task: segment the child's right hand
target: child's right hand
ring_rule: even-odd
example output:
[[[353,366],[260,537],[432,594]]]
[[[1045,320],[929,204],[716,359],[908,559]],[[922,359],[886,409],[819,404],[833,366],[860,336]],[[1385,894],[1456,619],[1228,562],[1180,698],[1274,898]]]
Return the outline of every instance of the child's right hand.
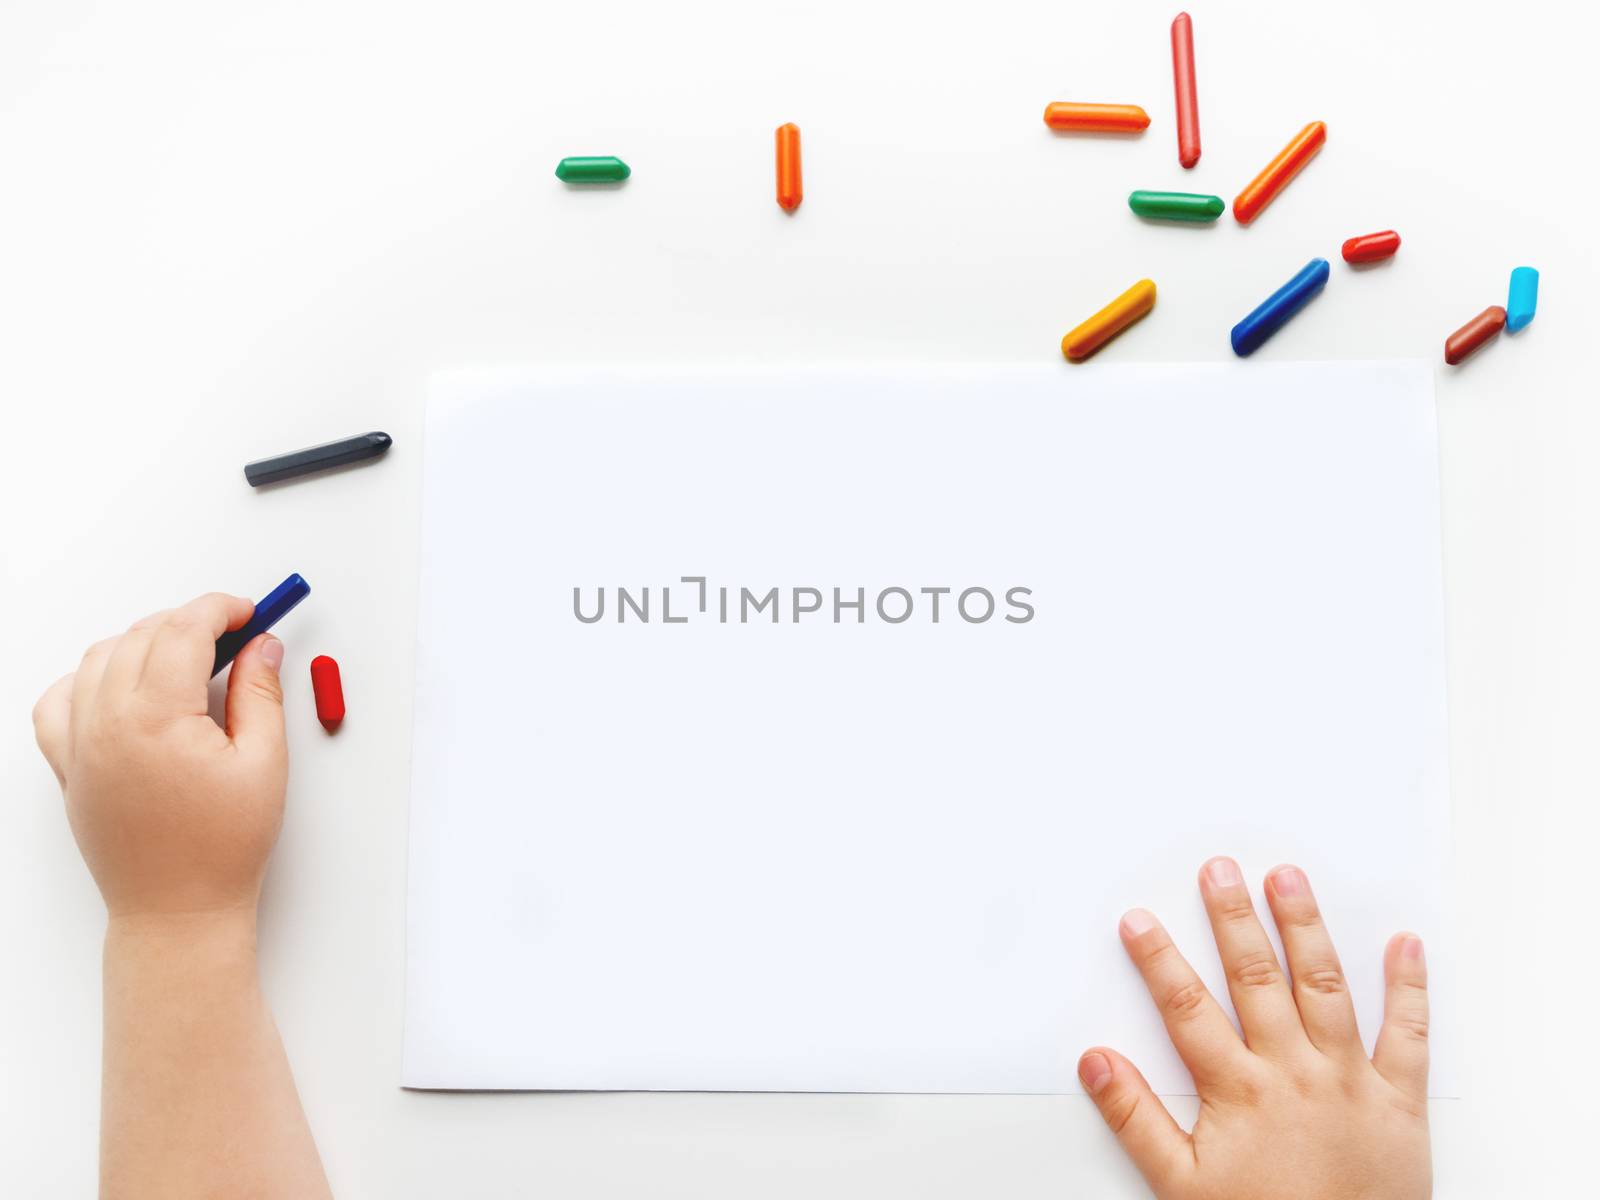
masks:
[[[331,1194],[259,981],[256,957],[256,908],[263,876],[282,818],[288,762],[279,673],[284,645],[266,633],[253,639],[234,660],[228,681],[225,731],[209,716],[208,685],[219,635],[244,626],[254,610],[251,601],[215,593],[137,622],[125,633],[90,647],[76,671],[51,686],[34,709],[37,739],[62,787],[71,827],[110,912],[105,945],[100,1195],[130,1199],[204,1196],[328,1198]]]
[[[1162,1013],[1169,1035],[1192,1075],[1202,1104],[1193,1132],[1185,1135],[1129,1060],[1106,1048],[1091,1049],[1078,1062],[1081,1082],[1160,1200],[1421,1200],[1432,1193],[1427,1116],[1428,1002],[1421,940],[1406,933],[1391,938],[1385,956],[1387,991],[1384,1021],[1371,1060],[1365,1054],[1342,969],[1304,873],[1294,866],[1279,867],[1267,876],[1265,891],[1283,942],[1288,971],[1282,970],[1235,861],[1217,857],[1201,868],[1200,884],[1244,1040],[1154,917],[1140,908],[1122,917],[1120,935]]]
[[[262,877],[281,822],[288,770],[279,674],[283,644],[268,634],[253,639],[235,659],[228,682],[226,732],[209,717],[207,690],[218,636],[246,624],[254,609],[247,599],[213,593],[137,622],[127,632],[89,647],[77,669],[46,691],[33,712],[38,742],[61,784],[73,833],[114,919],[184,919],[231,913],[253,920]]]

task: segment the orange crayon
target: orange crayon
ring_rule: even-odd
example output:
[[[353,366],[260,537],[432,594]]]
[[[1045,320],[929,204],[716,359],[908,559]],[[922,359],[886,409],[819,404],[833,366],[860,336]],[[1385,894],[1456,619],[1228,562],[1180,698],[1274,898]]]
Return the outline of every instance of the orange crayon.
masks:
[[[803,197],[801,166],[800,131],[794,123],[786,123],[776,129],[776,202],[787,212],[792,212],[801,204]]]
[[[1326,140],[1326,124],[1315,120],[1303,128],[1295,137],[1236,197],[1233,207],[1235,218],[1240,224],[1248,224],[1272,201],[1318,152]]]
[[[1044,120],[1047,126],[1056,131],[1133,133],[1143,131],[1151,120],[1144,109],[1135,105],[1122,105],[1051,102],[1044,111]]]

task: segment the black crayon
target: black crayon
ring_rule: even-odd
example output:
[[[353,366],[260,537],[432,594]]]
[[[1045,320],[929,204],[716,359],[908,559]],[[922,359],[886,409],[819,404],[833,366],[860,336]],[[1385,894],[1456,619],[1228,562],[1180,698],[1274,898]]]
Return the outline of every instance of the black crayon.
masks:
[[[376,431],[246,464],[244,469],[248,485],[256,487],[379,456],[386,452],[393,440],[387,433]]]

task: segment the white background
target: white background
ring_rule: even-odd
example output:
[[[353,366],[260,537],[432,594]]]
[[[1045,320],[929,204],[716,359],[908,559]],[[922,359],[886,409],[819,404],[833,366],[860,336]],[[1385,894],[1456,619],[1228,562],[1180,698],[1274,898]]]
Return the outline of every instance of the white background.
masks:
[[[100,910],[26,726],[32,698],[90,642],[145,612],[215,586],[257,595],[298,569],[317,591],[285,627],[291,682],[316,652],[341,658],[352,718],[332,740],[314,722],[308,689],[290,687],[294,780],[263,922],[263,972],[336,1188],[345,1196],[1119,1196],[1140,1188],[1082,1098],[409,1094],[399,1090],[405,823],[421,399],[429,369],[481,362],[1052,361],[1064,331],[1143,274],[1160,285],[1159,307],[1100,361],[1224,359],[1229,326],[1315,254],[1335,259],[1328,291],[1259,354],[1266,359],[1435,356],[1447,332],[1503,295],[1512,265],[1541,268],[1541,312],[1531,328],[1439,378],[1458,876],[1465,967],[1455,995],[1467,1033],[1463,1100],[1434,1105],[1440,1196],[1572,1195],[1596,1078],[1594,889],[1600,660],[1596,431],[1592,12],[1577,4],[1196,6],[1204,158],[1192,173],[1176,167],[1167,36],[1173,5],[847,3],[578,5],[9,1],[0,10],[0,714],[0,963],[0,1188],[19,1196],[90,1195],[94,1175]],[[1328,147],[1253,227],[1169,228],[1140,223],[1124,206],[1134,186],[1234,192],[1309,119],[1329,122]],[[372,427],[397,437],[387,462],[308,485],[252,494],[239,475],[245,460]],[[1054,137],[1038,117],[1052,98],[1143,103],[1154,124],[1137,139]],[[772,127],[789,119],[804,130],[807,201],[790,219],[772,203]],[[569,153],[619,153],[636,172],[622,189],[572,192],[550,174]],[[1354,273],[1335,258],[1342,238],[1389,226],[1407,239],[1392,265]],[[515,624],[515,598],[485,596],[483,620]]]

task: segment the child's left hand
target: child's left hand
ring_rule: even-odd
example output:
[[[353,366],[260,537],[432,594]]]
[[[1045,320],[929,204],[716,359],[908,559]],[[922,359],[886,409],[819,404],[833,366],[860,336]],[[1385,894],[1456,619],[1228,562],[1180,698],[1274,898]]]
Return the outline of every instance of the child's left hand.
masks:
[[[1428,1007],[1422,943],[1414,934],[1396,935],[1386,949],[1387,1000],[1374,1056],[1366,1056],[1344,974],[1305,874],[1297,866],[1279,866],[1267,876],[1266,895],[1285,947],[1285,972],[1253,908],[1249,890],[1234,860],[1215,857],[1200,870],[1200,884],[1243,1038],[1153,915],[1140,908],[1123,915],[1120,936],[1164,1018],[1168,1034],[1195,1081],[1202,1107],[1192,1134],[1181,1130],[1133,1064],[1109,1048],[1091,1049],[1080,1058],[1079,1079],[1160,1200],[1425,1200],[1432,1191],[1427,1115]]]

